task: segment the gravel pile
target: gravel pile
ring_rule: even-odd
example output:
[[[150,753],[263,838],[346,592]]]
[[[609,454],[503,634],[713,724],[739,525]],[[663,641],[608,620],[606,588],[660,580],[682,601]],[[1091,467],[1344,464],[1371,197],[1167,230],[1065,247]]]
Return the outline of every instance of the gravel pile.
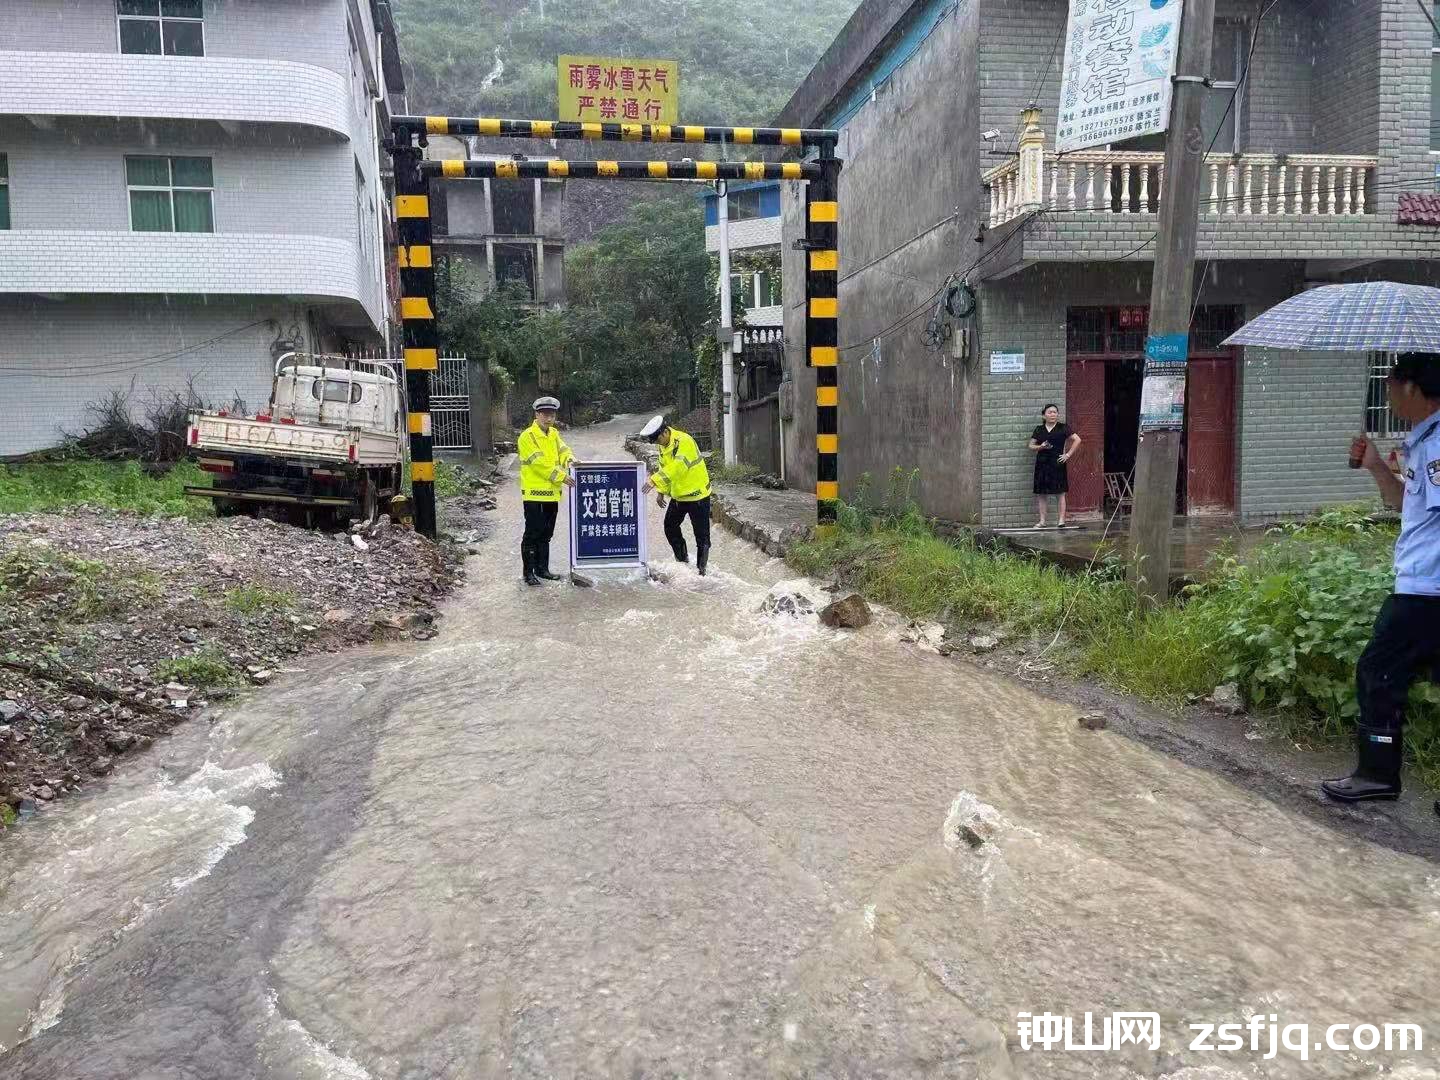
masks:
[[[0,817],[22,816],[112,770],[118,757],[142,748],[207,705],[273,679],[304,653],[371,641],[434,637],[436,604],[458,581],[461,552],[452,544],[436,545],[387,521],[355,533],[322,533],[246,517],[201,520],[147,517],[81,508],[70,512],[0,517]],[[477,522],[488,492],[469,491],[464,524],[478,540]]]

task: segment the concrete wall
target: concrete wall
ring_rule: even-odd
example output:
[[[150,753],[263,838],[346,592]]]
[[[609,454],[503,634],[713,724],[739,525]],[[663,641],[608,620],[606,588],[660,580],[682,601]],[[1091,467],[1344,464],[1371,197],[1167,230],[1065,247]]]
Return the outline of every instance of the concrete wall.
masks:
[[[839,333],[842,350],[840,372],[839,466],[842,497],[852,497],[866,473],[878,487],[893,468],[921,471],[915,493],[927,512],[956,519],[973,517],[979,511],[979,402],[971,379],[944,354],[927,349],[920,338],[923,322],[885,336],[875,357],[867,342],[933,295],[964,254],[978,209],[978,158],[973,144],[955,141],[953,133],[966,130],[975,116],[976,4],[967,0],[941,22],[917,52],[844,126],[839,225],[840,244]],[[800,235],[796,185],[786,199],[783,294],[786,298],[787,361],[796,384],[796,420],[787,443],[787,478],[794,487],[814,487],[814,375],[803,364],[803,282],[790,240]]]
[[[282,299],[151,297],[88,296],[57,300],[0,295],[0,456],[21,454],[57,444],[66,434],[81,434],[92,421],[86,408],[113,390],[126,391],[140,414],[156,395],[184,394],[191,383],[200,395],[221,404],[241,396],[253,412],[268,400],[272,367],[270,344],[279,334],[295,331],[308,343],[309,311]]]

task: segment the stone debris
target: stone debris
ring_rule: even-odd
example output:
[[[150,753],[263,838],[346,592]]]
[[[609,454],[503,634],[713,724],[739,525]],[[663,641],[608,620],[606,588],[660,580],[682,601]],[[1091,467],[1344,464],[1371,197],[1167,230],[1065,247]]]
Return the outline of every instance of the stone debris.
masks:
[[[834,628],[860,629],[870,624],[872,617],[871,608],[859,594],[854,593],[834,602],[822,609],[819,616],[822,624]]]
[[[901,632],[901,641],[906,643],[919,644],[931,647],[938,650],[942,644],[945,634],[945,628],[941,623],[930,621],[910,621]]]
[[[214,702],[274,678],[304,652],[338,649],[379,639],[434,637],[436,605],[460,578],[460,557],[453,545],[432,543],[384,517],[353,532],[327,533],[241,515],[193,520],[81,507],[63,512],[0,516],[0,573],[18,584],[0,595],[0,802],[41,804],[74,792]],[[495,503],[489,482],[477,482],[471,494],[441,503],[442,522],[450,527],[455,506],[466,534],[478,541],[483,535],[482,509]]]
[[[991,634],[979,634],[969,638],[968,645],[974,653],[987,653],[992,652],[999,648],[1001,642],[998,636]]]

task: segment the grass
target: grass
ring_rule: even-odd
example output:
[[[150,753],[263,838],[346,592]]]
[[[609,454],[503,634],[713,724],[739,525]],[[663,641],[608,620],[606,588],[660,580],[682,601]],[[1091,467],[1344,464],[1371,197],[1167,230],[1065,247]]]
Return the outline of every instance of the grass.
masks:
[[[14,824],[18,819],[18,813],[7,803],[0,803],[0,827],[8,827]]]
[[[1086,573],[1067,573],[1034,558],[980,549],[968,535],[952,540],[939,537],[908,500],[908,484],[900,477],[883,512],[844,506],[831,536],[792,548],[788,561],[807,574],[830,577],[907,616],[967,627],[984,623],[1043,643],[1045,658],[1070,675],[1091,678],[1148,700],[1174,704],[1234,680],[1254,710],[1274,713],[1295,739],[1319,745],[1349,739],[1358,710],[1353,682],[1355,664],[1377,609],[1394,582],[1389,567],[1395,527],[1370,520],[1371,506],[1339,507],[1273,531],[1271,539],[1242,560],[1222,551],[1203,580],[1175,602],[1155,611],[1137,609],[1118,565],[1104,564]],[[1425,682],[1412,695],[1406,748],[1424,781],[1440,787],[1440,688]]]
[[[243,681],[240,671],[217,649],[209,648],[192,655],[165,661],[156,666],[156,675],[166,682],[175,682],[198,688],[209,688],[235,685]]]
[[[224,603],[225,607],[240,615],[256,615],[288,610],[296,604],[296,598],[293,593],[281,590],[275,590],[260,586],[246,585],[230,589],[225,592]]]
[[[707,470],[712,482],[735,484],[754,483],[762,473],[760,469],[753,465],[738,462],[732,465],[719,461],[711,461],[707,463]]]
[[[181,515],[195,519],[214,515],[210,500],[184,495],[185,485],[207,485],[208,479],[193,462],[180,462],[160,476],[151,476],[136,462],[106,462],[89,459],[75,459],[61,461],[0,466],[0,515],[57,510],[79,505],[92,505],[153,515]]]

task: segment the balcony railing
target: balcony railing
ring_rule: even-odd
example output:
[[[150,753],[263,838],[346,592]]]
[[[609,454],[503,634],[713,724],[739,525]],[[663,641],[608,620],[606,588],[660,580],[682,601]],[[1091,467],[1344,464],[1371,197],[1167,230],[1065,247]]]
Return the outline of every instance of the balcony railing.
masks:
[[[1165,189],[1163,152],[1089,150],[1061,155],[1023,147],[1018,158],[988,171],[983,178],[989,192],[989,220],[992,227],[1037,210],[1078,211],[1121,214],[1156,214]],[[1200,214],[1213,216],[1278,215],[1307,216],[1352,216],[1373,212],[1373,188],[1377,158],[1368,156],[1297,154],[1209,154],[1204,161],[1200,199]]]

